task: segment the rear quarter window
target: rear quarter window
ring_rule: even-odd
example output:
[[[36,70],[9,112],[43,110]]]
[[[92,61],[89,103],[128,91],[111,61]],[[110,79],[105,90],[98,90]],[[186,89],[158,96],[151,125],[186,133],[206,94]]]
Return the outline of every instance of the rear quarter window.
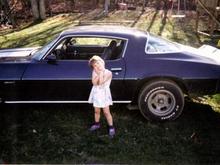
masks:
[[[179,52],[180,50],[180,49],[177,44],[170,41],[156,36],[150,35],[149,34],[149,38],[146,44],[145,51],[148,54],[161,54],[170,53]]]

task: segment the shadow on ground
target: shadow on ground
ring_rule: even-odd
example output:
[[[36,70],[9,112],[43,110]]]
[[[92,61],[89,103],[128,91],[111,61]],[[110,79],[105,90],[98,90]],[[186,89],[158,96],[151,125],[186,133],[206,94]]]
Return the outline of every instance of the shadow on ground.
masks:
[[[104,118],[101,119],[102,127],[99,131],[92,133],[87,130],[93,119],[93,111],[91,107],[87,105],[25,105],[1,107],[0,158],[2,163],[112,163],[158,163],[165,164],[169,163],[173,164],[182,163],[220,163],[219,153],[220,151],[220,115],[212,110],[210,106],[195,103],[187,102],[184,112],[180,118],[173,122],[157,123],[153,123],[149,122],[142,117],[138,111],[128,111],[124,105],[116,105],[112,107],[112,112],[117,132],[115,139],[110,139],[107,134],[107,127]]]

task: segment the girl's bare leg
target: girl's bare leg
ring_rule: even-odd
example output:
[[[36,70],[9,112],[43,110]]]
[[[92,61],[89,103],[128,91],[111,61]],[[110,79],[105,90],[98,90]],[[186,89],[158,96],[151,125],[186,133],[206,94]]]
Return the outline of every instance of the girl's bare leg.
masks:
[[[113,126],[113,120],[112,115],[111,115],[109,106],[108,106],[104,108],[103,107],[103,111],[106,118],[109,126]]]
[[[112,139],[114,137],[115,133],[115,129],[113,125],[113,120],[112,115],[111,115],[109,106],[108,106],[104,108],[103,107],[103,111],[108,123],[109,127],[109,135]]]
[[[100,119],[100,115],[101,109],[96,107],[94,107],[94,115],[95,123],[91,126],[89,130],[92,131],[94,131],[100,128],[100,122],[99,124]]]
[[[100,119],[100,117],[101,109],[97,107],[94,107],[94,113],[95,111],[94,115],[95,121],[97,123],[99,123]]]

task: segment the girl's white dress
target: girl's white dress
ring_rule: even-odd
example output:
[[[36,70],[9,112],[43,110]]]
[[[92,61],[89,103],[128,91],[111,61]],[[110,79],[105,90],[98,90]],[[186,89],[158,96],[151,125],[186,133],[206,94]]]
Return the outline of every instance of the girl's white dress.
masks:
[[[107,80],[104,84],[98,85],[93,85],[93,86],[90,93],[88,101],[89,103],[93,103],[93,105],[94,107],[103,108],[113,104],[112,99],[111,93],[110,90],[111,79]]]

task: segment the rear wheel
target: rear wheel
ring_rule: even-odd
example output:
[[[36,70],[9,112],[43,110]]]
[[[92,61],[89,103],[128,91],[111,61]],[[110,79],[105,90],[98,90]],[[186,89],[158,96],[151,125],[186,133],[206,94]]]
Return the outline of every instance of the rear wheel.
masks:
[[[179,86],[175,83],[171,81],[165,80],[160,80],[158,81],[154,80],[156,81],[152,81],[144,86],[140,92],[138,100],[138,105],[141,112],[143,116],[149,120],[158,121],[171,120],[175,120],[182,112],[184,105],[184,96],[182,91]]]

